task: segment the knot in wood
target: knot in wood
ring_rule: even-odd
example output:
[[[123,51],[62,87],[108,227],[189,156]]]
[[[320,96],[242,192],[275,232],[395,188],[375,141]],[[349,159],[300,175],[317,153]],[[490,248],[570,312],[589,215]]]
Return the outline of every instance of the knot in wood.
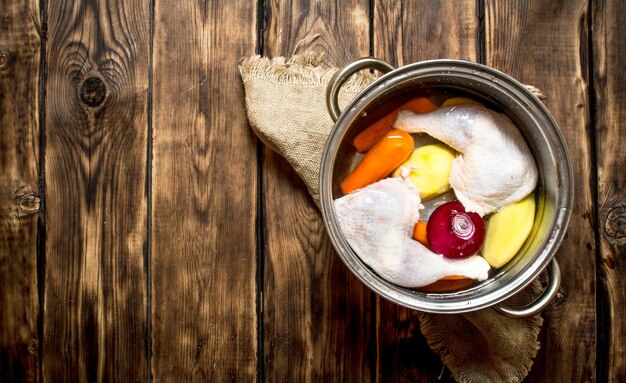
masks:
[[[626,203],[617,203],[610,207],[606,212],[604,216],[604,231],[606,236],[609,241],[617,245],[620,245],[626,243]]]
[[[30,186],[26,185],[20,185],[15,188],[14,192],[14,198],[19,216],[23,217],[37,213],[39,210],[41,201],[39,196],[33,192],[33,190]]]
[[[105,84],[100,78],[96,77],[88,77],[83,83],[81,87],[80,94],[80,98],[83,103],[90,107],[96,107],[102,104],[105,99],[107,94],[107,90]]]
[[[12,54],[2,49],[0,49],[0,70],[6,69],[7,68],[13,64],[14,59]]]
[[[31,339],[28,345],[28,351],[33,354],[37,352],[38,346],[37,340],[33,339]]]
[[[40,197],[33,195],[24,195],[19,198],[19,206],[21,210],[27,213],[31,213],[39,211],[40,205]]]

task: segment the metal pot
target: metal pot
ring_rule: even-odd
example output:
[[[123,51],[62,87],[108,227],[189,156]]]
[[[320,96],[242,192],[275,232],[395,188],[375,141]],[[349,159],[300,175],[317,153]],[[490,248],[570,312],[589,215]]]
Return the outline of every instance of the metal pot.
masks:
[[[327,103],[330,115],[336,123],[327,141],[321,163],[320,182],[321,212],[330,238],[337,252],[351,271],[372,290],[388,300],[409,308],[432,313],[461,313],[492,307],[508,316],[525,317],[538,313],[555,298],[560,282],[560,272],[554,256],[565,234],[571,212],[573,197],[573,180],[572,169],[565,142],[556,123],[544,105],[524,86],[506,74],[480,64],[455,60],[436,60],[420,62],[395,69],[389,64],[374,58],[362,58],[340,69],[331,80],[327,89]],[[533,153],[539,172],[536,213],[534,226],[525,244],[515,257],[503,267],[492,271],[488,279],[464,290],[447,293],[425,293],[397,286],[381,278],[361,260],[348,244],[339,227],[332,202],[341,195],[337,186],[353,162],[358,161],[358,155],[350,144],[353,138],[361,129],[395,108],[416,92],[430,91],[460,92],[483,102],[506,114],[517,125]],[[337,102],[339,90],[348,77],[363,69],[374,69],[387,73],[368,86],[341,112]],[[550,279],[546,289],[539,298],[524,307],[514,308],[506,305],[504,301],[520,291],[548,267]]]

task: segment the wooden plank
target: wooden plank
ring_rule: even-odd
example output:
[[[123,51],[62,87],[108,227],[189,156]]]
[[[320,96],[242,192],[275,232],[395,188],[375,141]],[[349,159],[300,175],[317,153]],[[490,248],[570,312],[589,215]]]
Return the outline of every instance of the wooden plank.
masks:
[[[596,345],[595,266],[594,212],[591,148],[587,127],[589,123],[588,67],[587,0],[543,2],[523,1],[488,1],[485,9],[486,63],[511,75],[524,83],[538,86],[548,97],[546,103],[564,134],[571,156],[574,173],[574,206],[567,236],[556,257],[562,269],[561,299],[544,312],[544,323],[541,349],[530,375],[530,381],[570,382],[593,381],[595,376]]]
[[[149,50],[149,10],[147,2],[87,1],[70,2],[50,0],[48,4],[48,23],[46,103],[46,244],[43,378],[47,381],[139,381],[147,378],[146,332],[147,271],[144,259],[147,237],[147,203],[146,186]]]
[[[397,67],[424,60],[445,58],[478,61],[478,19],[476,2],[471,0],[434,2],[426,0],[401,2],[386,0],[376,2],[373,25],[374,25],[374,56],[384,59]],[[438,356],[431,351],[421,333],[417,313],[399,306],[377,297],[377,356],[378,372],[377,381],[383,382],[436,381],[453,381],[450,372],[444,368]]]
[[[606,343],[598,345],[598,362],[599,380],[606,379],[611,382],[626,382],[626,320],[622,317],[626,303],[626,266],[624,257],[626,253],[626,177],[624,171],[626,167],[626,151],[623,146],[626,141],[626,94],[623,89],[626,79],[626,75],[623,70],[623,64],[626,60],[626,26],[623,21],[626,14],[626,5],[623,1],[613,0],[592,2],[593,8],[592,31],[594,72],[593,72],[596,112],[595,130],[598,173],[598,201],[600,242],[599,255],[599,272],[602,295],[601,299],[604,310],[598,320],[607,331],[602,333],[601,338]]]
[[[371,350],[371,295],[361,282],[356,279],[344,265],[332,247],[325,231],[321,217],[301,181],[285,160],[265,147],[263,157],[263,173],[266,239],[263,282],[264,372],[266,382],[299,381],[305,382],[322,381],[370,382],[372,371],[369,354]],[[323,53],[326,64],[339,66],[357,58],[368,54],[369,38],[368,1],[360,0],[343,1],[339,6],[332,1],[309,2],[276,0],[268,3],[265,10],[267,23],[264,36],[264,54],[270,57],[291,56],[300,40],[320,34],[317,40],[303,40],[298,51],[312,50]]]
[[[0,118],[0,309],[0,381],[34,382],[39,380],[39,365],[38,348],[40,343],[37,320],[39,312],[37,281],[37,245],[39,210],[39,139],[40,135],[39,118],[39,98],[40,34],[38,1],[23,0],[19,1],[0,1]]]
[[[243,56],[254,52],[256,44],[256,2],[235,2],[227,6],[212,1],[184,2],[163,0],[155,2],[154,15],[153,169],[152,250],[152,375],[156,381],[254,381],[257,368],[256,263],[255,216],[257,188],[256,142],[247,125],[237,61]]]
[[[436,2],[426,0],[398,2],[390,0],[376,1],[373,24],[374,41],[373,39],[374,56],[384,59],[396,66],[403,66],[414,62],[432,59],[461,59],[471,61],[478,61],[478,18],[476,2],[468,0],[456,1],[449,0]]]

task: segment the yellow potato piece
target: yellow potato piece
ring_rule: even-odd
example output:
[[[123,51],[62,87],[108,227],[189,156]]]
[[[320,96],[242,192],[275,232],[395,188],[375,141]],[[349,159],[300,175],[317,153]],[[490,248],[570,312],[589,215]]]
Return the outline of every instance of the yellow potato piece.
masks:
[[[487,220],[485,238],[482,249],[482,255],[493,268],[500,268],[515,256],[526,240],[533,226],[535,213],[535,202],[534,195],[532,194],[519,201],[506,206],[497,212],[493,213]]]
[[[409,178],[419,190],[421,199],[426,200],[433,198],[450,190],[450,186],[448,182],[452,162],[456,156],[455,151],[442,144],[432,144],[423,146],[415,149],[410,156],[399,168],[394,171],[393,176],[397,177],[401,175],[403,167],[410,171]]]
[[[483,106],[485,106],[484,105],[472,99],[465,97],[454,97],[446,100],[444,102],[441,107],[446,107],[455,105],[468,104]]]

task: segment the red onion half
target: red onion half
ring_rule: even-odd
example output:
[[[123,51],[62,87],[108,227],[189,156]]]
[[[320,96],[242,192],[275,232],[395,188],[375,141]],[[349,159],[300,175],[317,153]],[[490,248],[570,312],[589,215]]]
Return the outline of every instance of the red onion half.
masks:
[[[485,224],[483,219],[476,213],[470,212],[466,212],[464,206],[458,201],[454,201],[443,204],[434,210],[427,223],[427,238],[433,251],[448,258],[463,258],[476,254],[480,249],[484,240],[485,232]]]

